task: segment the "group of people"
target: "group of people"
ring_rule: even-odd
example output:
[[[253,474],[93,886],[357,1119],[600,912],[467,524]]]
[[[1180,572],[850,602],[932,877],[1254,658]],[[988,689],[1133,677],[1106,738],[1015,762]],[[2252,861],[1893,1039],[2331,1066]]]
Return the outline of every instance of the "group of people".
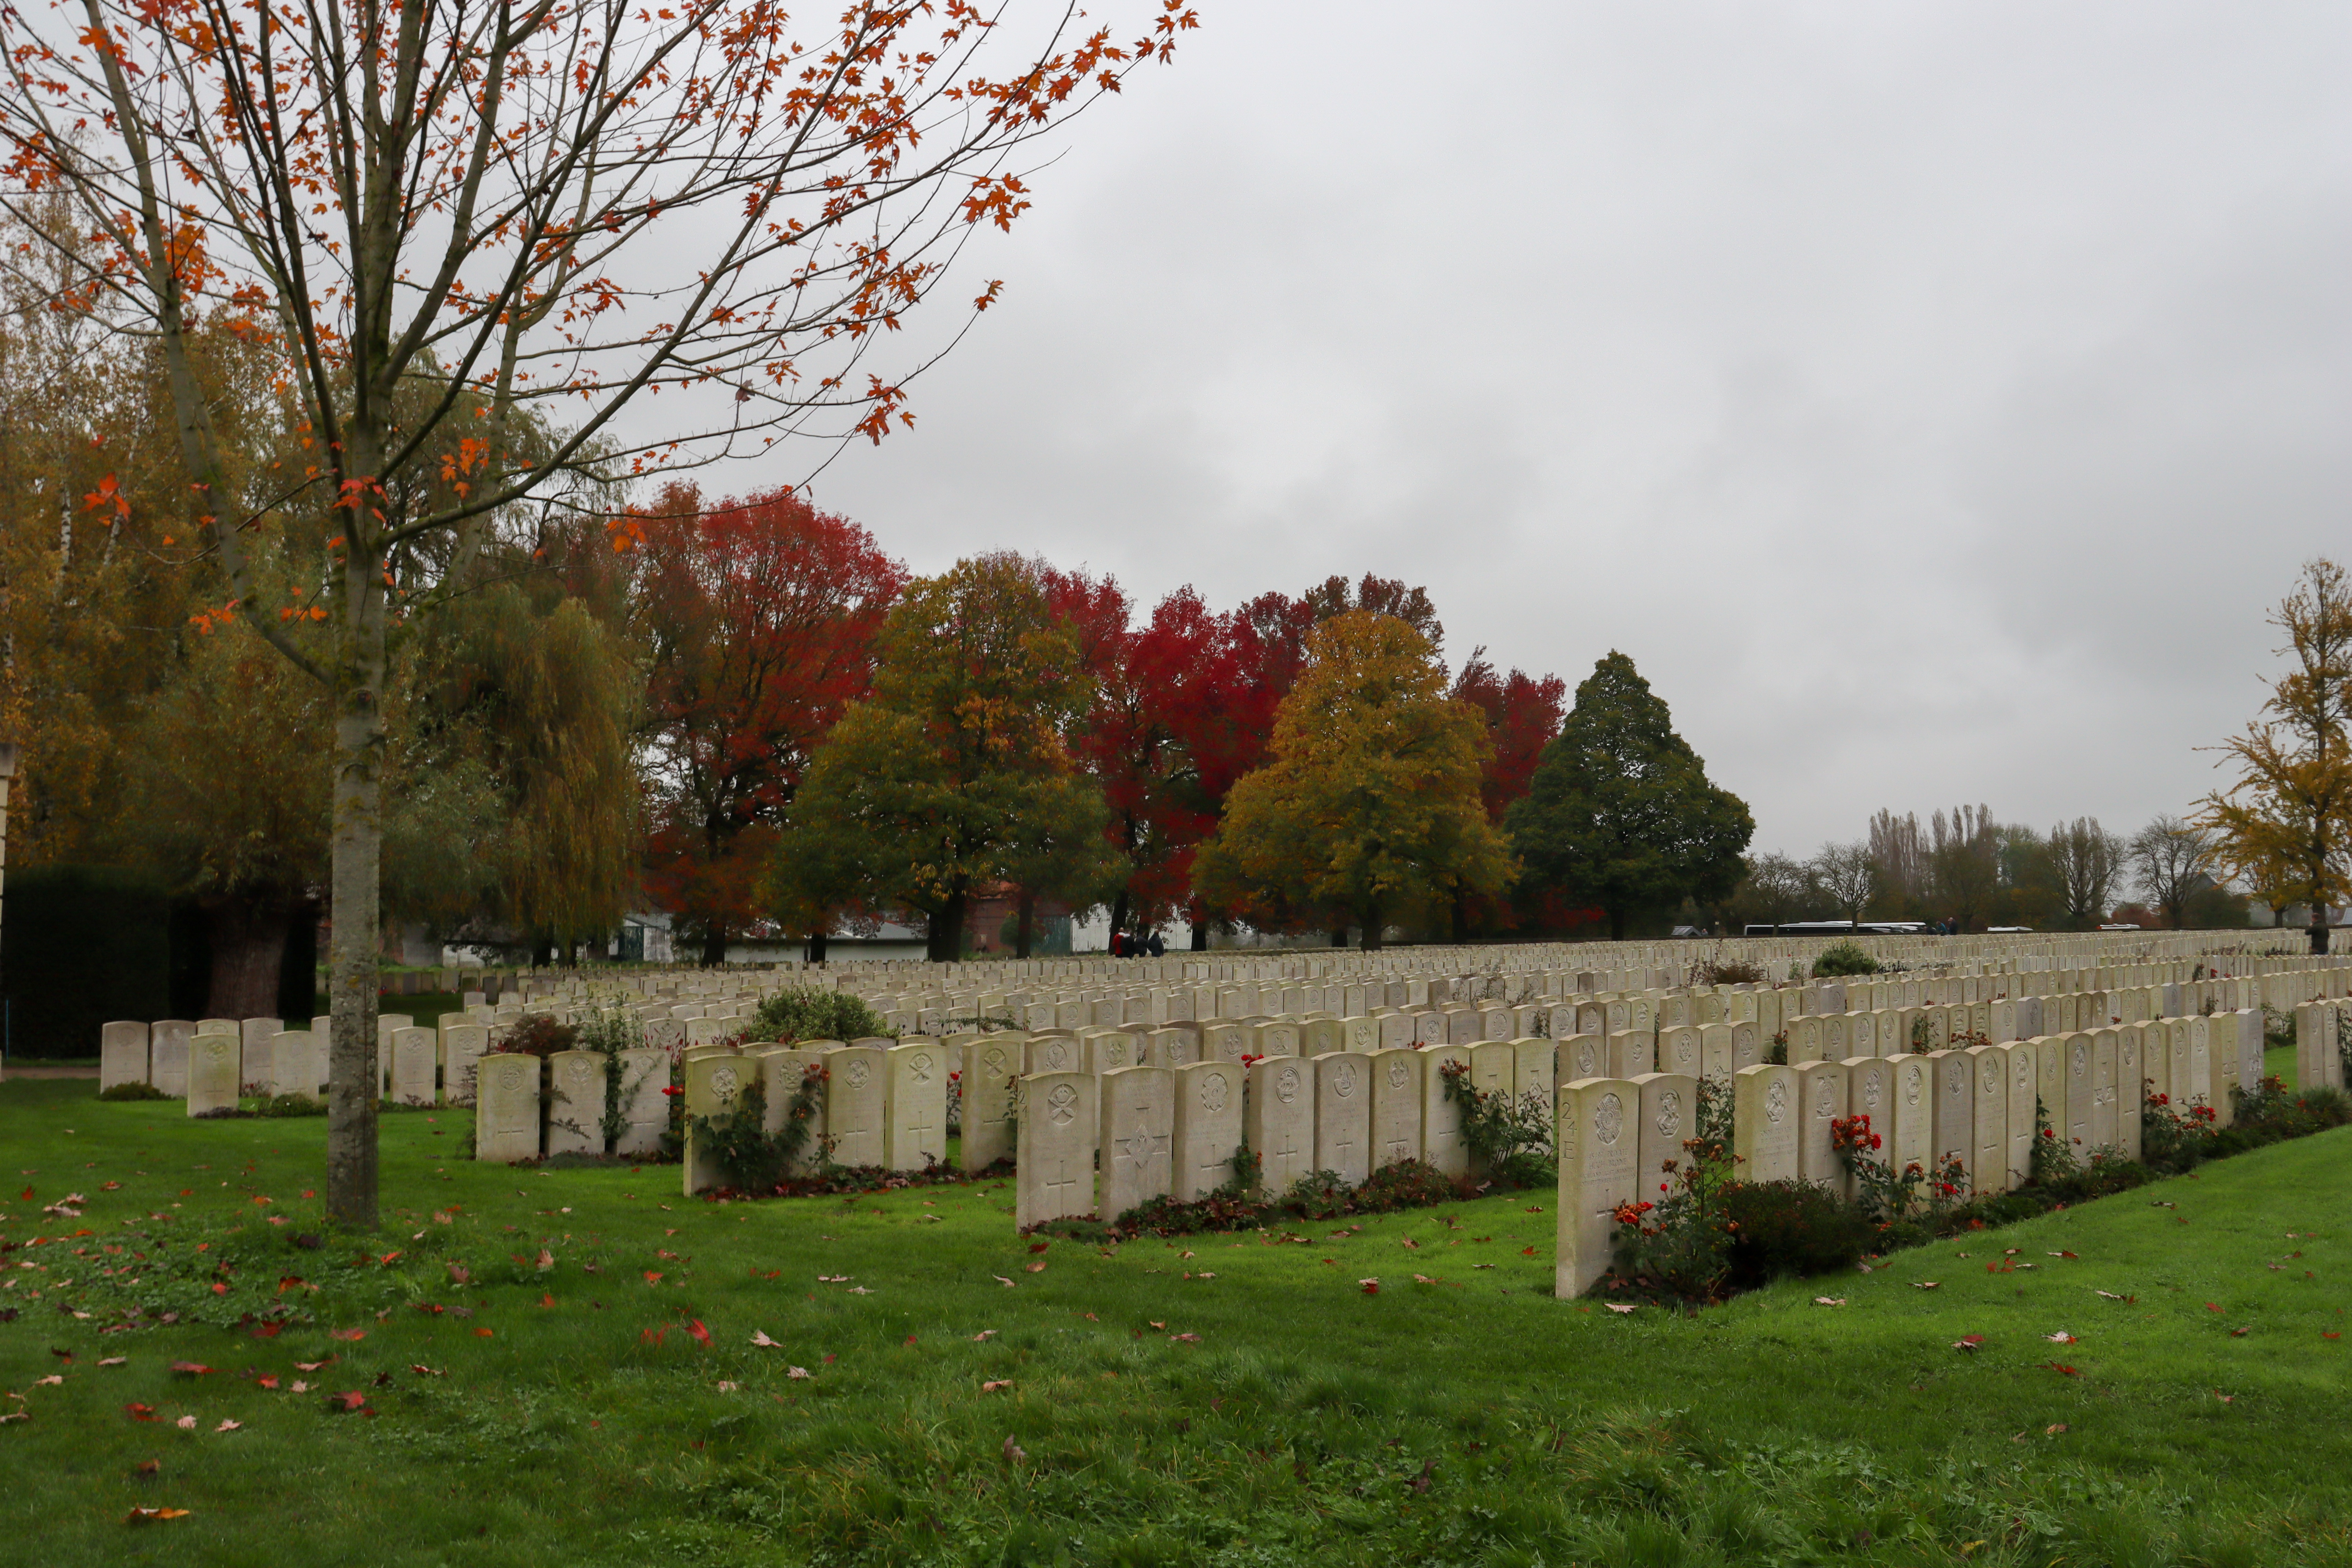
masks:
[[[1157,930],[1147,933],[1134,933],[1123,931],[1115,931],[1109,940],[1109,955],[1116,957],[1162,957],[1167,949]]]

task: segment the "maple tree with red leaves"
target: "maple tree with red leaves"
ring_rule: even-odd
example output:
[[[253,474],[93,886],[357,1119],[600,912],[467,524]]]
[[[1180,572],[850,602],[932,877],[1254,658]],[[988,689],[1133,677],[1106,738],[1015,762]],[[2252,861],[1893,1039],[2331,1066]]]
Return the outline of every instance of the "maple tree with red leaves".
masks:
[[[874,637],[906,581],[905,569],[880,550],[866,529],[816,509],[787,489],[699,509],[690,489],[667,496],[660,519],[651,521],[633,597],[651,656],[648,784],[653,810],[646,863],[649,892],[699,938],[703,963],[723,963],[728,942],[763,914],[760,880],[809,760],[848,703],[866,696],[872,683]],[[823,926],[812,931],[813,956],[822,958]]]
[[[333,8],[217,0],[86,0],[75,20],[0,8],[0,127],[12,213],[56,200],[82,236],[58,301],[141,342],[158,366],[187,479],[190,519],[233,593],[204,626],[243,622],[326,689],[333,706],[330,1094],[325,1210],[336,1225],[377,1224],[376,1029],[385,692],[393,628],[471,585],[484,547],[545,510],[594,510],[632,481],[807,437],[875,440],[907,422],[908,363],[873,357],[946,279],[964,241],[984,225],[1006,227],[1033,203],[1024,148],[1172,47],[1197,18],[1180,0],[1139,0],[1120,33],[1067,5],[870,5],[798,17],[756,0],[694,0],[667,7],[365,0]],[[300,464],[250,472],[232,458],[198,376],[196,334],[215,326],[258,348]],[[630,549],[653,531],[624,516],[611,542]],[[969,300],[975,311],[999,297],[992,279]]]

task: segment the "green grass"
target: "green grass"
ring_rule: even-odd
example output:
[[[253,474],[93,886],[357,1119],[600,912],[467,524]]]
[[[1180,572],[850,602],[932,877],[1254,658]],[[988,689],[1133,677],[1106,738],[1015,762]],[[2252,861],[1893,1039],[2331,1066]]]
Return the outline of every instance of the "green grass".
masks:
[[[2352,1128],[2209,1165],[2193,1176],[1893,1258],[1875,1273],[1777,1287],[1692,1320],[1550,1299],[1552,1198],[1528,1194],[1276,1237],[1031,1250],[1013,1234],[1010,1187],[989,1185],[724,1206],[680,1199],[676,1167],[519,1171],[472,1164],[466,1112],[384,1119],[383,1236],[312,1249],[323,1121],[188,1121],[175,1104],[99,1104],[85,1083],[0,1085],[0,1235],[93,1233],[6,1252],[0,1301],[0,1384],[32,1418],[0,1426],[0,1560],[44,1564],[280,1561],[383,1564],[935,1563],[2338,1563],[2352,1560],[2352,1446],[2345,1342]],[[214,1323],[284,1300],[313,1319],[267,1340]],[[131,1300],[182,1314],[176,1326],[98,1331]],[[69,1190],[91,1200],[75,1222],[38,1212]],[[191,1510],[166,1524],[125,1525],[134,1505]],[[127,1293],[90,1270],[131,1262],[146,1272]],[[328,1413],[326,1394],[363,1393],[373,1415]]]

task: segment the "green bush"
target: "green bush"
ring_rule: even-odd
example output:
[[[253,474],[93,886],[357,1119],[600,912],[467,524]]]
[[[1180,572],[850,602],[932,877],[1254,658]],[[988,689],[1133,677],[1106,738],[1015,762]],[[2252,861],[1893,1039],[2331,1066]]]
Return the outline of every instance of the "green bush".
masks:
[[[322,1116],[327,1113],[327,1106],[323,1100],[298,1093],[287,1093],[276,1096],[262,1102],[258,1107],[258,1114],[267,1117],[296,1117]]]
[[[118,1101],[163,1100],[173,1097],[145,1082],[128,1081],[114,1085],[100,1091],[99,1098],[102,1100]]]
[[[1727,1284],[1732,1290],[1756,1289],[1785,1276],[1808,1276],[1851,1268],[1877,1246],[1877,1229],[1860,1210],[1819,1184],[1794,1180],[1730,1184],[1722,1191],[1721,1203],[1727,1234]]]
[[[1856,942],[1848,939],[1832,943],[1817,956],[1811,967],[1811,974],[1816,978],[1877,973],[1881,970],[1877,961]]]
[[[859,996],[803,986],[788,987],[763,1000],[748,1030],[751,1039],[789,1045],[802,1040],[828,1039],[849,1041],[863,1037],[897,1037],[897,1032]]]

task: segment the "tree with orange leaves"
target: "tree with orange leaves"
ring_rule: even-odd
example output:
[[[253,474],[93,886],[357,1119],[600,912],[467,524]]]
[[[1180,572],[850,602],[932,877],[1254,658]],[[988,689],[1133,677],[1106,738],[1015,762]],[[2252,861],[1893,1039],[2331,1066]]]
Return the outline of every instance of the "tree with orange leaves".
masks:
[[[875,439],[906,421],[907,367],[870,356],[942,282],[965,237],[1028,207],[1024,148],[1171,47],[1195,19],[1181,0],[1137,0],[1146,16],[1123,39],[1066,6],[981,8],[966,0],[856,5],[804,24],[759,0],[688,0],[675,6],[366,0],[335,8],[227,0],[85,0],[74,28],[0,9],[0,50],[12,75],[0,110],[12,189],[67,199],[102,249],[69,291],[112,303],[157,356],[191,487],[190,510],[231,584],[230,612],[327,689],[333,712],[330,1103],[325,1209],[338,1226],[376,1224],[376,963],[387,646],[409,618],[471,584],[485,543],[533,510],[596,507],[636,476],[759,450],[791,435]],[[294,469],[246,473],[225,452],[190,356],[194,321],[208,310],[263,345],[308,455]]]
[[[2352,719],[2352,585],[2338,564],[2323,557],[2305,563],[2300,583],[2269,619],[2291,639],[2280,652],[2294,658],[2293,668],[2274,681],[2263,714],[2221,748],[2240,765],[2238,781],[2203,799],[2196,824],[2212,837],[2211,868],[2242,878],[2276,908],[2297,903],[2307,908],[2309,951],[2325,954],[2329,947],[2328,908],[2352,900],[2352,742],[2347,742],[2347,721]]]

